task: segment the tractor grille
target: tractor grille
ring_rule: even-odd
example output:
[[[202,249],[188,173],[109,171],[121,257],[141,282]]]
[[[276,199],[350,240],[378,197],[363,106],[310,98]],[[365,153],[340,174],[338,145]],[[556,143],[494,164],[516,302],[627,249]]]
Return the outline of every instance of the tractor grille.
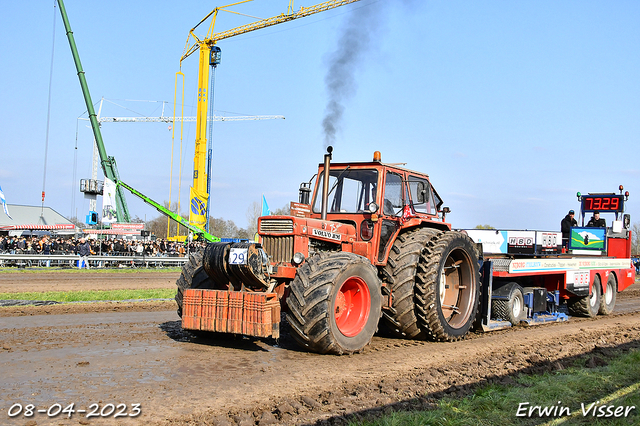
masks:
[[[294,236],[262,236],[262,242],[263,248],[267,254],[267,255],[271,257],[271,261],[276,263],[281,262],[291,263],[294,252]],[[264,224],[265,220],[261,223]]]
[[[266,219],[260,222],[260,233],[293,233],[293,221],[291,220]]]

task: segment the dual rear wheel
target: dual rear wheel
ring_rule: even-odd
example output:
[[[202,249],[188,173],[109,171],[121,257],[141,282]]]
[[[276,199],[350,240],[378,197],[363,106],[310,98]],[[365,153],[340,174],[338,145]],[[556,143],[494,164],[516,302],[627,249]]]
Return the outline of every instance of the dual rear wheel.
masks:
[[[614,274],[610,272],[607,282],[606,288],[603,293],[600,300],[600,304],[598,313],[602,315],[607,315],[611,313],[615,307],[617,295],[617,280]]]
[[[391,312],[384,316],[385,328],[398,337],[426,339],[441,341],[455,341],[465,336],[474,322],[478,307],[480,291],[477,253],[472,241],[467,235],[454,231],[438,231],[430,229],[417,229],[403,234],[395,241],[389,256],[389,261],[382,273],[387,284],[392,291],[393,299]]]
[[[615,306],[617,295],[617,279],[613,273],[609,273],[607,280],[606,288],[603,290],[600,276],[596,274],[591,285],[590,295],[573,299],[568,302],[569,313],[573,315],[593,318],[597,315],[607,315],[611,313]]]

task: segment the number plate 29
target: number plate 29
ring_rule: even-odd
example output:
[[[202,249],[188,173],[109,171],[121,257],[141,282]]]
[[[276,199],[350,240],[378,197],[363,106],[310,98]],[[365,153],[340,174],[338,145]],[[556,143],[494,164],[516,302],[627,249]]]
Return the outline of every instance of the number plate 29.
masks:
[[[231,248],[229,255],[229,264],[238,265],[242,265],[247,264],[247,258],[248,248]]]

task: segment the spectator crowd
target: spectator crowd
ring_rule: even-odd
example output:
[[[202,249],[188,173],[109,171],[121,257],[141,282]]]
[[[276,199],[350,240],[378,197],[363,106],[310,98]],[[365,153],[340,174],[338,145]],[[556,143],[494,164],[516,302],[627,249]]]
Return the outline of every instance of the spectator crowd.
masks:
[[[91,255],[122,256],[183,256],[205,246],[205,242],[194,241],[185,243],[165,240],[143,241],[136,240],[114,239],[96,240],[89,240]],[[43,236],[39,237],[19,237],[5,236],[0,238],[0,253],[17,254],[69,255],[77,255],[81,239]]]

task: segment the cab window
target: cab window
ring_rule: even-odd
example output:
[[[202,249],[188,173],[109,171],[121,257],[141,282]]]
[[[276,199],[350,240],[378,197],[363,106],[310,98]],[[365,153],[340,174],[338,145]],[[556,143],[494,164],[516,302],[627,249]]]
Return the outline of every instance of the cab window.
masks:
[[[327,211],[330,213],[361,213],[368,210],[369,203],[376,202],[377,183],[378,175],[377,170],[347,169],[331,169],[329,180],[329,191]],[[322,191],[324,174],[320,172],[313,208],[313,213],[320,213],[322,206]]]
[[[417,213],[423,213],[433,215],[437,214],[434,203],[432,188],[428,180],[413,176],[409,176],[408,181],[409,190],[411,198],[412,206]]]
[[[387,172],[386,176],[384,197],[383,206],[383,215],[394,216],[401,214],[403,206],[402,187],[402,179],[400,175],[391,172]]]

